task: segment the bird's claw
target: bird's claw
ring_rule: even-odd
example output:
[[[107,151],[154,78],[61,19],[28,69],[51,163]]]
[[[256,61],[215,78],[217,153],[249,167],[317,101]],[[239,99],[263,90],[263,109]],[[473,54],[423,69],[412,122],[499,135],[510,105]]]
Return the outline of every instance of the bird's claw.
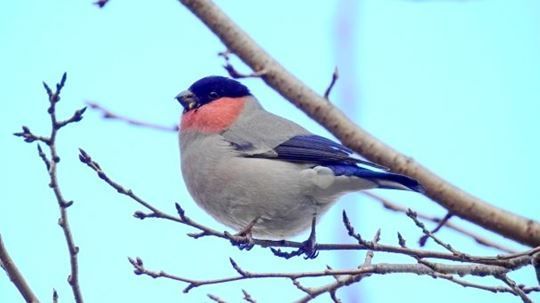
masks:
[[[288,259],[292,258],[292,257],[304,255],[304,259],[315,259],[319,253],[316,247],[316,233],[315,228],[316,222],[316,218],[314,215],[312,222],[311,231],[308,239],[304,241],[300,247],[296,250],[289,252],[284,252],[279,249],[271,248],[274,255]]]
[[[313,259],[317,257],[319,253],[317,249],[316,248],[316,236],[315,229],[314,227],[315,223],[313,223],[312,228],[310,235],[307,240],[303,242],[302,246],[298,249],[301,250],[305,254],[304,259]]]
[[[304,259],[313,259],[317,257],[319,253],[316,248],[316,228],[315,230],[316,222],[316,217],[314,216],[312,220],[310,235],[309,235],[308,239],[303,242],[301,247],[298,250],[305,254]]]
[[[231,234],[225,231],[225,235],[226,235],[230,241],[232,245],[237,246],[241,250],[251,250],[255,244],[253,240],[252,233],[252,229],[259,219],[259,217],[254,218],[249,224],[237,233],[235,234]]]
[[[251,250],[255,244],[252,237],[251,232],[244,234],[236,233],[238,234],[231,234],[227,232],[225,232],[226,235],[230,241],[232,245],[236,246],[237,247],[241,250]]]

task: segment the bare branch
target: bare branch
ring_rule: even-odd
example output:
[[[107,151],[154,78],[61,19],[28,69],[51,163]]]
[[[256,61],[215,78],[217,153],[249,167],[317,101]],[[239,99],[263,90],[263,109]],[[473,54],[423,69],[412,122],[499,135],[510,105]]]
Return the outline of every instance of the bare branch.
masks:
[[[251,73],[243,73],[238,71],[230,62],[230,57],[231,53],[229,50],[218,53],[218,57],[219,56],[223,57],[225,61],[225,65],[223,66],[228,73],[230,77],[235,78],[233,79],[250,78],[258,78],[262,76],[266,73],[266,70],[262,69]]]
[[[17,132],[12,135],[14,135],[18,137],[22,137],[26,143],[31,143],[35,141],[40,141],[48,145],[50,144],[50,138],[45,137],[41,136],[36,136],[38,135],[33,134],[27,126],[22,126],[22,132]]]
[[[337,297],[335,292],[330,292],[330,295],[332,302],[337,303],[342,303],[342,301],[338,298]]]
[[[10,279],[17,288],[19,292],[23,297],[26,302],[35,303],[39,303],[39,301],[26,281],[14,262],[9,255],[7,250],[0,234],[0,262],[1,266],[7,274]]]
[[[69,223],[67,210],[73,203],[73,201],[69,201],[64,198],[59,185],[57,175],[57,165],[60,161],[57,151],[56,144],[56,138],[59,130],[68,125],[74,123],[79,122],[82,118],[86,108],[79,109],[69,118],[63,121],[59,121],[56,114],[56,105],[60,100],[60,94],[65,84],[68,74],[64,73],[59,83],[56,84],[56,89],[54,92],[44,81],[43,84],[49,99],[49,107],[47,111],[50,117],[51,125],[51,132],[49,137],[36,136],[26,126],[22,126],[23,132],[13,134],[16,136],[23,137],[25,142],[41,141],[47,145],[49,149],[49,156],[47,156],[38,144],[38,154],[44,163],[49,176],[49,186],[52,190],[56,199],[60,213],[60,217],[58,223],[62,230],[67,244],[70,261],[70,273],[68,277],[68,283],[70,284],[76,303],[82,303],[83,299],[80,288],[79,281],[78,257],[79,247],[75,244]]]
[[[240,275],[225,278],[202,280],[197,280],[183,277],[167,273],[163,271],[155,271],[147,269],[140,258],[134,259],[129,259],[137,275],[145,275],[155,278],[163,278],[177,281],[189,284],[183,291],[188,292],[193,288],[215,284],[220,284],[244,280],[255,279],[282,278],[291,280],[299,289],[310,294],[297,302],[306,302],[315,297],[321,294],[331,291],[331,288],[338,288],[352,283],[364,277],[371,275],[380,275],[392,273],[411,273],[419,275],[440,276],[445,274],[447,279],[452,279],[447,275],[457,275],[462,276],[466,275],[483,276],[489,275],[496,276],[501,276],[506,274],[510,270],[498,266],[480,265],[453,265],[438,263],[434,267],[419,263],[415,264],[389,264],[385,263],[371,264],[371,257],[368,257],[361,267],[354,269],[337,270],[327,269],[322,271],[289,273],[283,272],[253,273],[242,269],[235,262],[233,266]],[[329,276],[352,277],[352,279],[344,279],[319,289],[312,289],[301,286],[297,279],[324,277]],[[513,292],[500,287],[500,291]],[[483,289],[492,291],[488,287]]]
[[[210,294],[206,295],[213,301],[217,303],[228,303],[217,296]]]
[[[435,278],[439,278],[444,279],[464,287],[474,288],[491,292],[496,293],[508,293],[515,294],[515,292],[510,288],[503,286],[489,286],[471,282],[458,278],[452,275],[446,274],[434,273],[432,276]],[[524,288],[523,290],[527,292],[540,291],[540,289],[536,290],[535,288]]]
[[[439,231],[442,227],[446,225],[452,217],[453,216],[452,214],[448,212],[438,223],[436,227],[431,230],[431,234],[434,234]],[[427,242],[427,241],[430,237],[427,235],[423,235],[418,241],[419,244],[422,248]]]
[[[537,280],[539,285],[540,285],[540,252],[532,255],[532,259],[531,263],[533,266],[535,270]]]
[[[502,281],[506,284],[512,289],[513,293],[517,295],[521,298],[524,303],[532,303],[532,301],[523,290],[519,287],[518,287],[516,283],[505,274],[501,274],[499,275],[495,275]]]
[[[401,234],[401,233],[398,232],[397,235],[398,239],[398,243],[400,247],[404,248],[408,247],[406,245],[406,241]]]
[[[464,257],[467,255],[463,253],[456,250],[449,244],[444,242],[437,237],[430,231],[426,228],[424,224],[418,220],[416,212],[415,212],[410,209],[406,212],[406,213],[408,217],[412,219],[415,223],[422,231],[426,236],[432,239],[438,244],[455,255],[460,255]]]
[[[97,103],[88,101],[86,103],[91,109],[101,113],[104,119],[116,120],[124,122],[131,125],[163,131],[178,132],[178,125],[170,126],[166,126],[148,122],[138,120],[112,112],[101,105]]]
[[[515,249],[509,248],[489,239],[477,234],[449,221],[444,225],[444,226],[455,231],[471,238],[479,244],[497,249],[507,253],[514,253],[518,252]],[[383,197],[378,195],[371,192],[363,192],[363,194],[382,204],[383,207],[389,210],[401,213],[407,213],[407,208],[397,204]],[[441,218],[424,214],[417,212],[417,216],[422,219],[431,221],[439,224],[442,220]]]
[[[329,100],[329,96],[336,82],[339,77],[338,69],[337,66],[336,66],[332,75],[332,77],[331,81],[329,85],[325,91],[324,96],[325,99]]]
[[[243,294],[244,296],[243,298],[246,302],[251,303],[256,303],[256,302],[252,297],[246,290],[242,289]]]
[[[325,293],[330,293],[331,299],[335,302],[339,302],[336,296],[337,290],[345,286],[360,282],[364,278],[369,276],[372,274],[357,274],[359,275],[334,276],[336,281],[332,283],[316,288],[312,289],[308,289],[305,291],[309,294],[296,302],[307,302],[314,298],[319,296]],[[359,268],[363,268],[371,266],[374,255],[373,250],[369,250],[366,254],[364,262]],[[378,244],[380,237],[381,229],[378,229],[372,240],[373,244]]]
[[[531,246],[540,246],[540,223],[495,207],[465,192],[441,178],[411,158],[400,153],[357,126],[338,109],[325,99],[296,78],[274,59],[241,29],[210,0],[179,0],[195,15],[222,41],[229,51],[235,54],[255,71],[265,71],[261,78],[284,97],[326,128],[346,145],[369,160],[390,167],[393,171],[407,175],[419,180],[425,189],[428,196],[452,213],[460,217],[519,242]]]
[[[493,257],[487,256],[473,256],[467,255],[465,260],[462,255],[458,255],[440,252],[415,249],[398,246],[380,244],[362,240],[359,234],[354,234],[354,229],[350,223],[346,224],[349,233],[354,235],[358,242],[357,244],[315,244],[315,251],[342,250],[365,250],[382,251],[407,255],[416,259],[431,258],[435,258],[461,262],[472,262],[481,264],[502,266],[513,269],[530,264],[530,256],[535,253],[540,251],[540,246],[523,252]],[[163,219],[190,226],[200,231],[197,233],[191,233],[190,236],[197,238],[208,236],[212,236],[228,240],[234,244],[237,239],[229,233],[217,231],[195,221],[187,216],[179,203],[175,204],[178,215],[174,216],[166,213],[160,210],[138,196],[131,190],[126,188],[110,178],[102,169],[100,165],[92,159],[88,153],[81,149],[79,159],[89,167],[96,172],[99,177],[119,193],[127,196],[150,211],[149,215],[140,211],[135,212],[134,216],[139,219],[154,218]],[[252,244],[264,247],[279,247],[298,248],[302,247],[306,243],[283,240],[252,239]],[[348,221],[345,213],[344,215],[344,221]]]

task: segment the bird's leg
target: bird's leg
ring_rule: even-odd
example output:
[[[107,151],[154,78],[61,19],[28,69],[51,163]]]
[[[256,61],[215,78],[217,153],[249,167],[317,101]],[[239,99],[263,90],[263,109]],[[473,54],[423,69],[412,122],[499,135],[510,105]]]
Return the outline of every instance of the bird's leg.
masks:
[[[316,249],[316,216],[314,215],[312,219],[311,228],[310,234],[307,240],[304,241],[302,246],[298,250],[301,251],[305,254],[305,259],[313,259],[317,257],[318,256],[318,252]]]
[[[306,239],[298,249],[291,252],[285,252],[275,248],[270,248],[274,255],[287,259],[289,259],[296,256],[305,255],[304,258],[307,259],[313,259],[318,256],[318,252],[316,248],[316,216],[314,213],[312,220],[311,229],[310,234],[307,240]]]
[[[227,232],[225,232],[229,239],[233,245],[239,247],[242,251],[243,249],[250,250],[254,245],[252,234],[252,229],[261,217],[258,216],[252,220],[249,224],[235,234],[231,234]]]
[[[257,223],[260,218],[260,216],[257,216],[245,227],[237,233],[234,235],[236,236],[252,238],[252,229],[256,223]]]

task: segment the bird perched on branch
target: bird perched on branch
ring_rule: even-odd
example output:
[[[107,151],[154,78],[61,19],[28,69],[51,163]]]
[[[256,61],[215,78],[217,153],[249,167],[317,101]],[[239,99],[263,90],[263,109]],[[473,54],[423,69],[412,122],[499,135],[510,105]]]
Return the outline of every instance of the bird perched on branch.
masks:
[[[376,188],[408,190],[423,192],[422,186],[415,180],[406,176],[385,171],[383,167],[354,156],[352,150],[333,141],[311,133],[296,123],[265,111],[247,87],[235,80],[219,76],[208,76],[197,81],[176,97],[184,108],[181,120],[179,137],[180,143],[182,173],[188,189],[197,204],[220,222],[238,231],[249,227],[252,234],[259,237],[274,239],[281,239],[295,235],[309,228],[311,224],[328,210],[341,195],[350,192]]]

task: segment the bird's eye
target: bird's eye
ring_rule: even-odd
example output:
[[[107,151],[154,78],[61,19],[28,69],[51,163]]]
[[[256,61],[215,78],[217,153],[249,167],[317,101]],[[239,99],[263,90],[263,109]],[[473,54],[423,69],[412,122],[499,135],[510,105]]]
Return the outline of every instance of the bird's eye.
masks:
[[[209,93],[209,96],[211,99],[215,99],[219,98],[219,94],[216,92],[213,91]]]

